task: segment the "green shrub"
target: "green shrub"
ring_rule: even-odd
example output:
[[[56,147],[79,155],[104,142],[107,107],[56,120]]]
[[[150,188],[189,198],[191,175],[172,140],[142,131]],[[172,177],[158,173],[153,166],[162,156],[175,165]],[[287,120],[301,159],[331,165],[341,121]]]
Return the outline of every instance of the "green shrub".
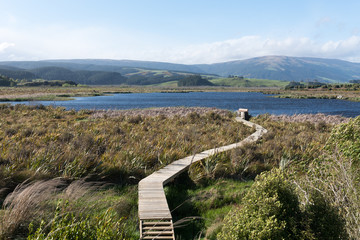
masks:
[[[284,174],[278,170],[274,170],[269,173],[263,173],[258,176],[251,189],[244,198],[241,208],[233,212],[231,211],[225,219],[225,223],[223,229],[218,235],[219,239],[306,239],[311,239],[313,235],[306,233],[306,227],[303,223],[303,217],[300,210],[298,198],[291,183],[286,180]]]
[[[320,226],[320,228],[329,229],[323,232],[340,232],[336,229],[345,229],[350,239],[360,239],[360,229],[359,225],[360,217],[360,198],[358,193],[360,189],[359,185],[360,181],[360,175],[358,170],[360,166],[360,116],[347,123],[340,125],[333,130],[330,137],[327,142],[321,156],[315,159],[309,166],[305,176],[297,176],[295,180],[302,189],[303,195],[303,202],[308,202],[309,196],[313,195],[314,193],[324,199],[323,203],[319,202],[317,206],[309,209],[323,211],[327,208],[337,209],[327,214],[324,213],[320,216],[316,216],[318,220],[312,223]],[[327,220],[333,218],[333,214],[338,214],[344,221],[344,227],[341,227],[342,220],[334,224],[326,221],[322,223],[321,220]],[[324,214],[327,219],[323,219]],[[317,200],[320,198],[317,196]]]
[[[35,230],[33,228],[33,224],[29,224],[29,232],[28,240],[46,240],[44,239],[53,240],[60,239],[73,240],[101,240],[124,239],[128,238],[125,230],[126,226],[123,222],[123,218],[118,218],[115,211],[110,208],[105,212],[93,217],[89,215],[83,216],[75,216],[75,214],[67,212],[62,215],[62,204],[60,200],[53,219],[49,222],[52,224],[45,225],[45,221],[42,221],[39,227]]]
[[[360,163],[360,115],[358,117],[352,120],[348,123],[340,125],[334,129],[328,142],[326,148],[331,154],[335,153],[338,151],[345,157],[353,159],[357,167]]]
[[[306,213],[308,217],[309,221],[309,225],[316,239],[322,240],[343,239],[348,239],[345,227],[345,221],[339,216],[337,208],[332,206],[319,192],[314,192],[311,196],[311,203],[306,205]]]

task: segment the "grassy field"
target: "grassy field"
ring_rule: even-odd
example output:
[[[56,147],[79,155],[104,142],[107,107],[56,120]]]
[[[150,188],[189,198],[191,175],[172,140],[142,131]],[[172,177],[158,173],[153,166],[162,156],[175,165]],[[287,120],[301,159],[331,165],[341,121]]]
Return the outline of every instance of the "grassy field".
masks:
[[[290,83],[286,81],[269,80],[265,79],[242,79],[234,77],[235,78],[214,78],[210,80],[209,81],[218,87],[223,87],[244,88],[255,88],[253,87],[260,88],[283,88]],[[177,87],[177,81],[169,81],[171,82],[167,82],[160,84],[155,85],[153,86],[164,87]]]
[[[241,88],[252,87],[270,87],[283,88],[290,83],[287,81],[270,80],[266,79],[255,79],[239,78],[235,77],[233,78],[219,78],[210,80],[210,82],[218,86],[243,87]]]
[[[167,87],[176,88],[178,85],[178,81],[168,81],[170,82],[160,83],[162,84],[156,84],[152,86],[159,87]]]

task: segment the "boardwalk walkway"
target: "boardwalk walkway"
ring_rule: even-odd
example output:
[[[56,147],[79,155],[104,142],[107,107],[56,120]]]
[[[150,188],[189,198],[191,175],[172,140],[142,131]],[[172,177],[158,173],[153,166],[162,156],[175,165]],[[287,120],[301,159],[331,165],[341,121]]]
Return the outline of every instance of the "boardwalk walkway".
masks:
[[[250,122],[238,117],[235,120],[244,124],[250,127],[255,127],[257,131],[252,134],[240,142],[214,149],[207,150],[197,154],[175,161],[172,163],[143,179],[139,182],[138,189],[139,198],[138,203],[138,210],[140,222],[140,239],[175,239],[174,231],[171,213],[169,209],[164,191],[163,186],[188,169],[191,164],[206,158],[217,153],[223,152],[231,149],[239,147],[245,144],[257,141],[261,136],[268,131],[259,125]]]

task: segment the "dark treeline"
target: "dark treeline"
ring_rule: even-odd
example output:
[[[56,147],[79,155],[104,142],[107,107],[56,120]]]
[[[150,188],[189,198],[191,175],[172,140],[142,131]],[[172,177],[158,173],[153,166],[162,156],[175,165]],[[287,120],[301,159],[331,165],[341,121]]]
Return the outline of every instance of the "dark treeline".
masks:
[[[153,73],[147,73],[146,75],[138,74],[130,76],[126,81],[127,84],[132,85],[145,85],[158,84],[171,81],[178,81],[184,78],[186,76],[179,74],[173,73],[170,75],[164,75]]]
[[[73,71],[65,68],[55,67],[44,67],[30,70],[16,69],[0,69],[0,74],[16,80],[16,82],[31,82],[36,79],[51,80],[58,80],[71,81],[77,84],[98,85],[114,85],[123,84],[126,82],[126,78],[117,72],[95,71],[84,71],[86,70],[78,71]]]
[[[210,82],[206,79],[203,78],[199,75],[190,75],[178,81],[178,86],[213,86],[214,84]]]
[[[4,76],[0,75],[0,86],[10,87],[11,86],[15,86],[16,84],[16,82],[12,79],[6,76]]]
[[[76,83],[72,81],[58,80],[49,80],[51,81],[44,80],[40,80],[38,81],[28,82],[20,84],[20,86],[26,86],[30,87],[41,86],[55,86],[59,87],[64,86],[77,86],[77,84]]]
[[[289,83],[285,88],[286,89],[316,89],[320,88],[321,89],[325,89],[329,90],[336,89],[356,90],[360,89],[360,82],[357,82],[357,80],[351,80],[350,83],[340,83],[330,84],[322,83],[317,81],[307,82],[296,82],[294,81]]]

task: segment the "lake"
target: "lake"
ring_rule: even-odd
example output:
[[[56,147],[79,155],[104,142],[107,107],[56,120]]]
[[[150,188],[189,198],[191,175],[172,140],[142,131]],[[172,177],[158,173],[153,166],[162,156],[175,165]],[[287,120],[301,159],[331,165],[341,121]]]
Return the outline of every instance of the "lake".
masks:
[[[145,108],[157,107],[186,106],[213,107],[235,111],[239,108],[248,108],[251,115],[256,115],[268,113],[277,115],[284,114],[288,115],[305,113],[322,113],[332,115],[340,115],[348,117],[355,117],[360,115],[360,102],[355,102],[333,99],[301,99],[273,98],[269,95],[253,92],[191,92],[189,93],[144,93],[116,94],[109,96],[83,97],[79,97],[74,100],[66,101],[43,101],[27,102],[24,104],[38,104],[60,106],[75,110],[86,109],[122,109]]]

